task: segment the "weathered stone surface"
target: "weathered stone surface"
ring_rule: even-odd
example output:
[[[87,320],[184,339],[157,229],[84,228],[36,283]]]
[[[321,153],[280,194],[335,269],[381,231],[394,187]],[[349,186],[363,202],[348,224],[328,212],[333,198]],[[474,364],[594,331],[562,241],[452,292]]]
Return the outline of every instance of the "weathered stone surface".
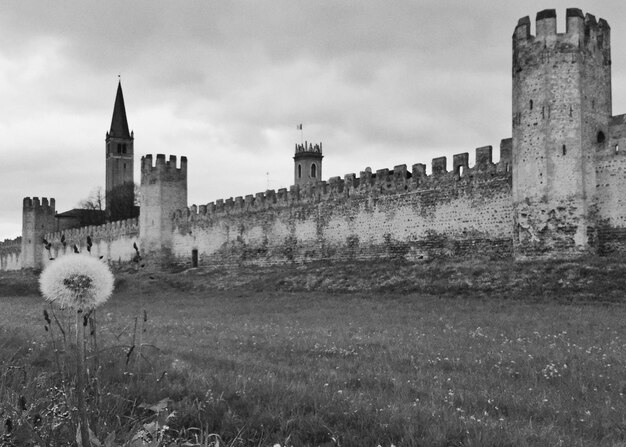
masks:
[[[361,185],[343,185],[347,194],[337,195],[335,186],[320,194],[310,190],[300,191],[299,199],[271,204],[258,194],[245,211],[230,204],[212,215],[189,216],[185,213],[176,213],[174,220],[173,251],[174,262],[190,263],[192,250],[198,250],[201,264],[237,264],[244,263],[265,264],[326,259],[371,259],[400,258],[412,261],[433,257],[482,255],[496,257],[511,257],[512,226],[511,172],[468,168],[462,177],[452,172],[420,177],[418,184],[406,175],[406,167],[399,166],[392,171],[379,169],[370,179],[366,170]],[[459,166],[468,166],[464,160]],[[337,178],[330,183],[336,186]]]
[[[141,207],[140,219],[97,227],[86,227],[54,233],[54,199],[24,198],[22,238],[0,242],[0,268],[41,267],[51,258],[73,251],[73,245],[84,251],[89,237],[92,253],[110,261],[123,261],[134,257],[136,243],[146,258],[162,263],[191,264],[192,252],[205,264],[270,264],[313,260],[400,259],[415,261],[436,257],[567,257],[597,253],[626,252],[626,115],[612,116],[610,30],[607,22],[572,7],[566,11],[566,31],[558,34],[556,10],[543,10],[536,15],[536,35],[532,35],[530,18],[520,18],[513,35],[513,88],[512,137],[500,142],[500,162],[493,163],[491,145],[476,149],[475,165],[470,168],[468,153],[454,155],[450,165],[445,157],[434,158],[428,175],[425,163],[362,171],[322,181],[322,144],[295,145],[293,186],[187,208],[187,160],[182,156],[179,169],[175,158],[157,154],[155,166],[151,155],[142,158]]]
[[[583,17],[579,10],[572,9],[567,11],[567,28],[565,33],[557,33],[555,10],[544,10],[537,15],[536,36],[530,35],[530,21],[520,21],[513,39],[513,171],[514,249],[517,257],[545,255],[568,256],[597,251],[596,227],[597,223],[595,208],[604,209],[607,200],[605,192],[598,190],[597,175],[604,176],[605,170],[615,173],[601,154],[608,135],[618,130],[610,129],[611,109],[610,28],[598,26],[592,16]]]

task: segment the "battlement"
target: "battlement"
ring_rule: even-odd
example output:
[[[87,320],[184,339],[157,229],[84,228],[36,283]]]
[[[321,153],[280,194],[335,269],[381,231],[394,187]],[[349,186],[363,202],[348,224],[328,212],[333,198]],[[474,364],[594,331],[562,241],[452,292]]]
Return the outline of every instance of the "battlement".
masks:
[[[82,253],[88,253],[105,261],[118,261],[131,260],[136,252],[135,247],[139,242],[139,223],[137,218],[111,222],[103,225],[87,226],[60,231],[43,233],[36,241],[36,253],[44,252],[44,264],[49,258],[54,259],[58,257],[73,253],[77,250]],[[43,245],[44,240],[47,244]]]
[[[55,199],[53,198],[47,199],[49,198],[43,197],[41,200],[37,197],[25,197],[23,200],[23,211],[32,210],[39,210],[48,213],[54,214],[55,210]]]
[[[512,138],[501,140],[499,162],[493,162],[493,146],[476,147],[474,159],[467,151],[448,157],[434,157],[430,163],[401,164],[381,169],[367,168],[323,181],[322,143],[303,142],[294,145],[294,185],[187,207],[187,158],[158,154],[141,157],[141,208],[139,218],[59,231],[72,225],[68,216],[55,215],[55,200],[28,196],[23,201],[22,238],[0,242],[0,270],[42,267],[58,257],[80,251],[112,263],[142,259],[149,265],[256,265],[306,262],[310,260],[401,259],[414,262],[448,256],[531,257],[569,257],[595,253],[626,252],[626,115],[612,115],[610,33],[608,21],[571,7],[560,18],[554,8],[537,12],[534,24],[528,16],[520,18],[512,35]],[[107,159],[106,196],[107,211],[122,203],[132,210],[132,200],[113,200],[115,188],[133,183],[133,132],[129,132],[119,85],[111,128],[107,135]],[[557,29],[559,17],[565,29]]]
[[[122,234],[137,232],[139,227],[139,223],[137,217],[129,219],[107,223],[102,225],[80,227],[57,232],[46,233],[44,236],[48,241],[60,241],[62,236],[64,236],[66,240],[84,239],[88,236],[96,238],[109,238],[116,237]]]
[[[371,168],[366,168],[358,177],[353,173],[346,174],[343,179],[338,176],[322,181],[273,190],[233,198],[223,199],[200,206],[195,205],[175,211],[172,217],[176,223],[209,219],[215,216],[261,211],[272,208],[288,206],[292,204],[341,199],[356,197],[399,194],[404,194],[414,191],[426,191],[439,188],[453,188],[460,182],[485,182],[496,180],[510,181],[511,147],[511,139],[501,140],[500,151],[501,156],[499,163],[493,163],[492,156],[493,150],[492,146],[480,147],[476,149],[476,162],[473,167],[469,167],[469,153],[453,155],[452,171],[447,171],[447,157],[439,157],[432,160],[431,175],[426,175],[426,165],[420,163],[414,164],[410,170],[404,165],[398,165],[391,169],[380,169],[373,172]]]
[[[178,175],[186,177],[187,173],[187,157],[183,156],[180,157],[180,165],[177,169],[177,157],[174,155],[170,155],[169,160],[166,161],[166,156],[163,154],[157,154],[155,162],[153,165],[153,158],[152,153],[141,157],[141,171],[142,175],[158,175],[167,173],[169,175]]]
[[[0,270],[18,270],[22,267],[21,263],[22,247],[22,237],[18,237],[12,240],[6,239],[0,243]]]
[[[536,16],[536,35],[531,35],[531,22],[528,16],[519,19],[513,35],[513,44],[514,50],[523,47],[537,44],[537,48],[541,50],[558,48],[562,51],[585,48],[591,51],[608,51],[610,47],[610,28],[605,19],[596,20],[595,16],[588,14],[584,15],[579,8],[567,8],[566,13],[566,33],[557,33],[557,14],[555,9],[548,9],[538,12]]]
[[[20,236],[14,239],[5,239],[4,241],[0,242],[0,252],[8,252],[21,251],[22,245],[22,237]]]
[[[304,144],[295,144],[295,153],[297,157],[300,154],[322,154],[322,143],[316,144],[314,145],[305,141]]]

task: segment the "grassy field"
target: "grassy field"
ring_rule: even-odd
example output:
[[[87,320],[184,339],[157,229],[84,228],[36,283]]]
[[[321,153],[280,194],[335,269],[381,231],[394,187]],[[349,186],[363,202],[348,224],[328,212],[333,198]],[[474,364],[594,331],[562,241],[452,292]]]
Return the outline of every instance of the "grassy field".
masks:
[[[234,273],[218,270],[182,272],[154,276],[119,273],[117,293],[97,314],[98,368],[92,369],[93,428],[100,440],[114,432],[117,444],[128,443],[141,428],[157,441],[191,445],[229,445],[454,446],[569,446],[626,445],[626,310],[623,300],[626,267],[617,261],[601,260],[587,264],[565,263],[450,265],[376,267],[364,265],[276,269],[247,268]],[[49,331],[44,331],[43,300],[33,293],[32,278],[8,275],[0,283],[7,296],[0,297],[0,412],[5,423],[0,432],[6,442],[39,438],[61,441],[73,438],[71,378],[59,373]],[[60,347],[60,331],[52,325],[56,348]],[[7,435],[6,418],[13,420],[12,436]]]

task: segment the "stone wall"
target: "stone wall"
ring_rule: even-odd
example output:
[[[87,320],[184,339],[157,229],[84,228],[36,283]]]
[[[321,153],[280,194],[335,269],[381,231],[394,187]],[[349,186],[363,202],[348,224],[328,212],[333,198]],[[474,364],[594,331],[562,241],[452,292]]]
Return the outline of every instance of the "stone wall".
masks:
[[[88,246],[88,236],[91,241],[90,254],[109,262],[130,262],[136,253],[133,244],[139,244],[139,230],[138,219],[129,219],[98,226],[90,226],[58,232],[44,234],[45,239],[50,243],[50,251],[46,250],[42,244],[40,250],[44,265],[50,262],[50,258],[55,258],[69,254],[74,253],[74,245],[82,253],[89,253]]]
[[[230,265],[244,263],[265,264],[330,259],[335,260],[396,258],[414,261],[434,257],[471,256],[512,257],[512,212],[510,158],[510,139],[502,143],[505,151],[499,164],[491,163],[491,147],[477,149],[477,165],[469,169],[467,153],[454,156],[452,172],[447,171],[445,157],[433,160],[432,174],[426,176],[424,164],[416,164],[410,173],[403,164],[391,170],[363,171],[358,178],[353,174],[323,182],[262,193],[180,210],[175,214],[172,241],[173,262],[191,264],[193,251],[197,250],[199,264]]]
[[[187,158],[171,156],[143,156],[141,185],[142,205],[139,219],[54,233],[54,199],[24,198],[22,239],[0,244],[0,268],[40,267],[52,259],[77,249],[87,251],[87,239],[91,240],[91,253],[111,262],[130,261],[134,255],[136,242],[145,258],[158,264],[218,264],[302,262],[307,260],[400,259],[413,260],[437,257],[565,257],[626,251],[626,115],[612,116],[611,86],[610,28],[607,22],[572,7],[566,11],[566,32],[557,32],[556,10],[539,11],[533,36],[529,16],[520,19],[512,38],[512,139],[502,140],[500,162],[493,164],[491,146],[476,149],[476,166],[469,168],[468,153],[453,155],[451,171],[444,156],[433,160],[429,176],[424,164],[365,171],[321,181],[322,145],[296,145],[294,187],[187,208]]]
[[[6,239],[2,242],[0,242],[0,271],[13,270],[17,270],[21,269],[21,262],[22,240],[21,236],[12,240]]]
[[[596,148],[596,191],[595,200],[597,215],[597,222],[600,254],[607,254],[617,252],[626,253],[626,197],[624,193],[626,189],[626,114],[612,117],[610,127],[610,138]]]

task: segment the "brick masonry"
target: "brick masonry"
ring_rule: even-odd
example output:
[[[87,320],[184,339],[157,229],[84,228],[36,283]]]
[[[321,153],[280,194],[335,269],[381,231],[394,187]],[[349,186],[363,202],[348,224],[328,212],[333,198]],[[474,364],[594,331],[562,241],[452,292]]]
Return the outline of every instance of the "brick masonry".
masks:
[[[191,263],[193,250],[197,250],[200,264],[238,264],[243,263],[266,264],[326,259],[347,260],[351,259],[400,258],[414,261],[443,256],[467,256],[480,251],[484,256],[506,257],[511,255],[512,226],[511,172],[506,170],[507,159],[493,165],[490,153],[481,159],[481,164],[470,169],[465,163],[463,174],[460,168],[449,172],[442,170],[429,176],[422,175],[423,165],[414,165],[415,176],[402,165],[393,170],[363,171],[359,178],[350,173],[344,180],[336,178],[313,185],[263,193],[243,198],[239,197],[177,212],[174,220],[173,255],[175,262]],[[444,160],[435,159],[435,169]],[[480,148],[479,153],[483,156],[486,148]],[[467,160],[467,154],[462,154],[462,159]]]

